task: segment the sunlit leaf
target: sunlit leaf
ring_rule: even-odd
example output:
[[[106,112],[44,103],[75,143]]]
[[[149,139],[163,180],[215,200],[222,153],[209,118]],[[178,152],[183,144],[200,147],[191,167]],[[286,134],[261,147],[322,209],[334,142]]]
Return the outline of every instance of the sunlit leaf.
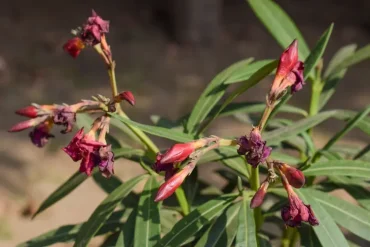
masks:
[[[308,169],[303,172],[307,176],[345,176],[362,177],[366,178],[370,177],[370,162],[366,162],[357,160],[356,161],[350,160],[331,160],[327,161],[323,161],[317,162],[311,165]]]

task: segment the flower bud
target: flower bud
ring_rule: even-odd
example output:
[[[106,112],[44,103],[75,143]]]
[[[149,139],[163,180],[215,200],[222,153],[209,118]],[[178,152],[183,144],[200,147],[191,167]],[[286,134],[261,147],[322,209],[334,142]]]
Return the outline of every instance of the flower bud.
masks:
[[[154,201],[156,202],[161,201],[167,198],[172,195],[175,191],[183,182],[192,170],[190,166],[185,166],[182,170],[174,175],[161,185],[157,193],[156,197]]]
[[[267,190],[269,186],[269,182],[267,180],[262,183],[257,191],[253,197],[251,201],[250,207],[253,209],[262,205],[264,198],[266,194]]]
[[[290,185],[296,188],[301,188],[305,183],[305,177],[302,171],[294,167],[292,167],[286,164],[282,164],[278,165],[278,167],[280,170],[286,177]]]
[[[195,142],[190,142],[186,143],[179,143],[174,145],[169,149],[166,152],[161,158],[160,163],[164,164],[181,162],[188,158],[190,154],[194,152],[196,147]]]
[[[64,44],[63,49],[68,53],[74,58],[75,58],[80,54],[81,50],[85,48],[85,44],[84,43],[80,38],[76,37],[69,40],[68,40],[66,44]]]
[[[38,115],[38,109],[34,106],[29,106],[22,108],[16,111],[15,113],[19,115],[31,118],[36,118]]]
[[[35,126],[41,123],[46,120],[47,117],[38,117],[29,120],[23,121],[19,123],[16,124],[9,129],[8,132],[18,132]]]
[[[127,102],[133,106],[135,105],[135,100],[134,96],[131,91],[126,91],[122,92],[114,97],[114,101],[117,103],[123,101],[121,100],[126,100]]]

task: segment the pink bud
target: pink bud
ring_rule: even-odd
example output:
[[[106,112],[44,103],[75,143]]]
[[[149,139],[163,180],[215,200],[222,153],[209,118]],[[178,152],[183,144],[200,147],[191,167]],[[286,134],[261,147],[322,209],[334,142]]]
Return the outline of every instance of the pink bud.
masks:
[[[169,179],[161,185],[157,193],[156,197],[154,201],[156,202],[161,201],[167,198],[173,194],[178,187],[182,184],[185,179],[189,174],[190,171],[191,173],[191,167],[187,165],[184,169],[174,175]]]
[[[162,157],[160,161],[161,164],[174,163],[181,162],[188,158],[190,154],[194,152],[195,151],[195,147],[194,142],[190,142],[186,143],[179,143],[174,145],[169,149],[167,151]]]
[[[125,100],[130,104],[133,106],[135,105],[135,100],[134,96],[131,91],[123,91],[125,92],[121,92],[119,95],[120,100]]]
[[[253,197],[251,201],[250,207],[253,209],[262,205],[263,201],[267,191],[269,184],[269,183],[267,180],[263,182]]]
[[[286,164],[281,164],[279,167],[282,173],[283,172],[287,179],[290,185],[296,188],[301,188],[305,183],[305,177],[302,171],[294,167],[292,167]]]
[[[38,109],[34,106],[29,106],[22,108],[16,111],[16,114],[27,117],[32,118],[34,118],[38,116]]]
[[[11,127],[8,131],[9,132],[18,132],[35,126],[39,124],[45,120],[45,118],[44,117],[34,118],[29,120],[23,121]]]

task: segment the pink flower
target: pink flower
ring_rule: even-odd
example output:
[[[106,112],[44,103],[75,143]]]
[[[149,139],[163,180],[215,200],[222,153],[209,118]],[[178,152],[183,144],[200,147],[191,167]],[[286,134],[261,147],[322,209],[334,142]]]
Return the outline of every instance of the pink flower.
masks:
[[[63,45],[63,49],[74,58],[76,58],[85,47],[85,45],[82,39],[78,37],[76,37],[69,40]]]
[[[251,132],[249,137],[245,136],[240,137],[239,140],[239,145],[238,154],[243,155],[247,156],[246,157],[247,162],[255,168],[261,163],[263,163],[269,156],[271,152],[272,148],[266,146],[266,142],[262,140],[262,138],[260,132],[258,128],[254,128]]]
[[[68,146],[62,149],[72,158],[72,160],[76,162],[81,160],[79,172],[83,172],[90,176],[92,171],[97,165],[104,177],[110,177],[114,172],[113,166],[114,164],[114,154],[111,150],[111,146],[101,142],[97,141],[95,137],[96,130],[94,129],[91,130],[85,135],[82,127],[76,134],[71,141]]]
[[[285,90],[289,87],[291,87],[291,93],[297,92],[302,89],[303,85],[305,84],[303,76],[304,67],[304,63],[298,60],[298,43],[295,39],[291,44],[283,53],[280,58],[277,70],[274,81],[273,81],[269,96],[270,101],[274,101],[280,98]]]

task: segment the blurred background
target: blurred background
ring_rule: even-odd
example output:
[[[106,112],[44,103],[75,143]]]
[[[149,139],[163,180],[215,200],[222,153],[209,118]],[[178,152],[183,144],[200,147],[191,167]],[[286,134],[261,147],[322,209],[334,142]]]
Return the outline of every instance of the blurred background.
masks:
[[[257,19],[247,4],[242,0],[127,0],[103,1],[91,0],[87,5],[81,1],[36,1],[2,0],[0,10],[0,31],[2,35],[0,42],[0,140],[0,246],[12,246],[58,226],[85,221],[105,195],[92,181],[88,181],[67,197],[32,221],[29,216],[45,198],[78,169],[78,165],[60,150],[70,139],[72,135],[62,136],[55,130],[56,138],[43,150],[30,144],[27,131],[14,134],[6,132],[12,125],[24,119],[14,114],[14,110],[27,106],[31,102],[42,104],[55,103],[72,103],[99,93],[110,97],[109,81],[102,60],[91,50],[84,50],[75,61],[61,49],[63,45],[71,36],[69,31],[84,22],[93,7],[100,16],[111,21],[111,28],[108,37],[117,65],[118,86],[120,90],[131,90],[135,96],[137,104],[134,108],[126,105],[124,109],[133,120],[151,124],[150,115],[161,115],[173,121],[191,110],[201,92],[215,75],[229,65],[244,58],[267,59],[280,57],[282,50]],[[329,61],[333,54],[342,46],[354,43],[361,47],[370,42],[370,1],[358,0],[276,0],[294,20],[311,48],[332,21],[336,24],[324,57],[324,63]],[[370,103],[369,96],[370,62],[363,62],[350,69],[326,108],[360,110]],[[213,134],[226,135],[241,135],[249,129],[233,118],[216,121],[208,131]],[[239,98],[238,101],[262,101],[271,83],[270,77]],[[120,159],[116,165],[116,173],[124,180],[141,171],[140,166]],[[328,121],[315,132],[319,145],[321,140],[327,140],[332,132],[342,127],[343,123]],[[362,145],[369,142],[369,138],[354,130],[344,140],[349,145]],[[293,97],[290,103],[307,109],[310,88],[308,84],[298,97]],[[201,171],[210,167],[203,166],[200,172],[212,181],[219,181],[219,177]],[[170,143],[155,139],[162,149]]]

